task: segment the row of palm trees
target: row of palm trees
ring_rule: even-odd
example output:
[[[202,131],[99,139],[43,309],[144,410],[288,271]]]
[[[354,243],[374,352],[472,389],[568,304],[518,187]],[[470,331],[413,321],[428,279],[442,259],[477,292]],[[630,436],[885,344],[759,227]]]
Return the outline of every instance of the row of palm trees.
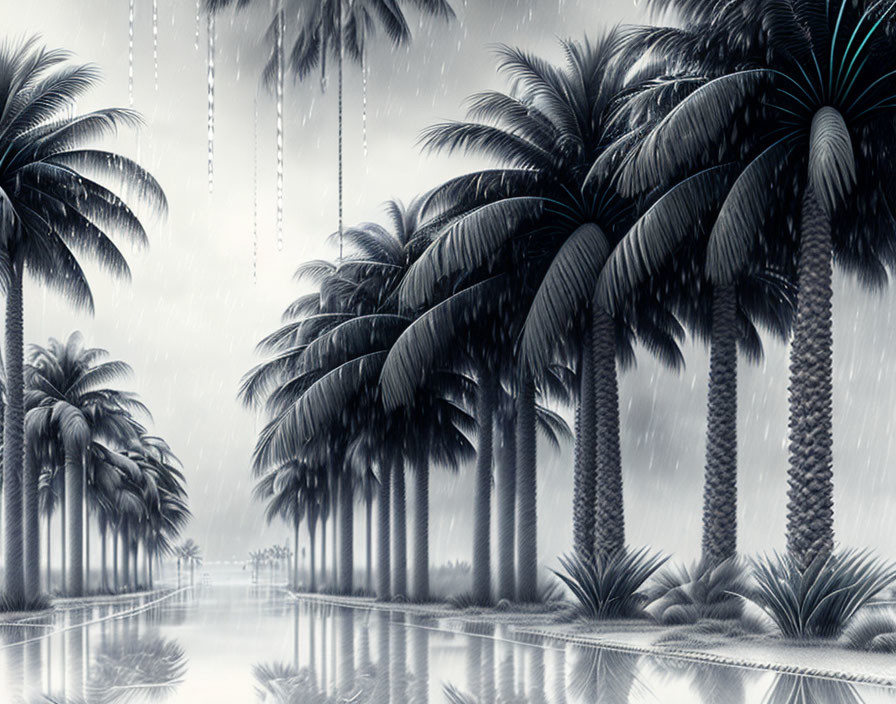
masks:
[[[142,421],[151,419],[149,411],[135,394],[106,386],[132,372],[128,364],[110,359],[104,349],[85,347],[80,333],[75,332],[64,343],[52,338],[47,346],[31,345],[25,370],[25,459],[27,470],[37,472],[39,509],[46,521],[46,592],[52,592],[52,517],[58,513],[62,556],[60,593],[77,597],[96,587],[105,592],[153,585],[154,564],[171,551],[174,541],[190,518],[184,480],[179,461],[165,441],[148,433]],[[90,585],[90,535],[94,526],[100,539],[100,585]],[[39,564],[26,564],[27,570],[39,570]]]
[[[458,468],[476,455],[473,506],[473,600],[484,605],[497,598],[537,599],[536,430],[540,403],[563,402],[575,407],[574,552],[584,562],[605,563],[624,552],[626,545],[617,374],[633,364],[636,344],[673,369],[684,365],[680,344],[688,333],[710,344],[702,554],[714,566],[737,554],[737,370],[739,353],[752,361],[762,356],[760,329],[791,342],[790,451],[787,547],[794,564],[803,570],[833,553],[832,455],[831,276],[834,261],[872,287],[884,284],[896,253],[891,169],[896,107],[896,18],[892,3],[858,0],[729,3],[718,0],[654,0],[654,7],[675,12],[681,26],[609,29],[590,41],[565,41],[562,66],[507,46],[498,49],[499,70],[510,78],[510,92],[485,91],[472,96],[468,121],[440,123],[423,132],[428,150],[473,153],[494,166],[452,179],[404,207],[388,204],[389,228],[370,223],[342,233],[352,252],[337,264],[319,261],[300,266],[297,276],[316,285],[286,309],[283,326],[259,344],[270,358],[245,376],[240,396],[268,416],[253,457],[260,491],[294,527],[306,520],[312,540],[323,510],[336,514],[339,530],[338,585],[346,593],[353,591],[353,515],[356,496],[378,505],[377,595],[428,598],[428,481],[431,466]],[[408,589],[405,561],[406,473],[414,482],[414,585]],[[499,497],[498,592],[492,589],[490,533],[493,481]]]
[[[115,580],[126,585],[136,579],[138,545],[144,550],[146,576],[151,580],[152,558],[164,552],[188,516],[178,463],[164,441],[146,434],[139,418],[146,411],[133,395],[104,388],[128,369],[123,363],[104,361],[103,351],[84,349],[79,336],[33,349],[27,367],[23,334],[24,307],[23,284],[26,275],[59,293],[76,308],[93,312],[94,299],[81,262],[85,257],[119,278],[129,279],[129,266],[113,237],[141,246],[147,243],[146,229],[132,206],[141,205],[163,215],[167,208],[164,192],[152,176],[134,161],[96,146],[96,142],[123,127],[136,127],[142,120],[134,111],[111,108],[78,115],[75,104],[100,78],[96,66],[75,64],[66,51],[45,49],[35,38],[0,43],[0,279],[6,299],[4,372],[3,499],[4,604],[9,609],[27,608],[41,603],[40,516],[65,513],[65,567],[62,587],[65,594],[78,595],[85,590],[85,554],[89,549],[88,521],[95,520],[100,533],[106,587],[107,536],[112,534]],[[127,202],[110,189],[126,194]]]

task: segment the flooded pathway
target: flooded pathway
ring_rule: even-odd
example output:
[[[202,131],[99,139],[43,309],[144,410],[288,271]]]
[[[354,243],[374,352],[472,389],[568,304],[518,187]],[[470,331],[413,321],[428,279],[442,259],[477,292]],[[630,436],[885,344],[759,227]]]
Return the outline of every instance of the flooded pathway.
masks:
[[[2,702],[79,702],[111,704],[149,702],[314,704],[329,702],[420,704],[443,702],[553,704],[602,702],[608,704],[712,704],[716,702],[755,704],[896,702],[893,690],[629,654],[514,636],[507,627],[428,619],[402,612],[346,608],[295,600],[276,586],[231,585],[189,587],[160,599],[143,597],[100,605],[62,608],[52,615],[0,628],[0,688]]]

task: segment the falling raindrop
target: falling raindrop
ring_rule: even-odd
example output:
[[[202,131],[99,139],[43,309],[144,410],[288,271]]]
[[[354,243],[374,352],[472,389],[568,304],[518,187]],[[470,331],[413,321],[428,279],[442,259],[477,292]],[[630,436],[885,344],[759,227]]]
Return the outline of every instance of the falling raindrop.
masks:
[[[215,14],[209,11],[207,26],[207,46],[208,50],[207,59],[208,94],[208,184],[209,192],[213,192],[214,166],[214,154],[215,106],[214,102],[215,82]]]
[[[129,24],[128,47],[128,88],[129,104],[132,108],[134,104],[134,95],[133,91],[134,79],[134,36],[135,14],[135,0],[129,0]]]
[[[158,35],[159,31],[158,22],[158,0],[153,0],[152,5],[152,23],[153,45],[154,79],[154,87],[157,92],[158,90]]]
[[[258,135],[258,114],[257,93],[253,105],[253,251],[252,268],[253,284],[257,283],[257,265],[258,243]]]
[[[276,97],[277,161],[277,250],[283,250],[283,177],[284,173],[283,152],[283,107],[284,85],[284,52],[283,48],[284,16],[281,4],[278,14],[276,45],[277,74]]]

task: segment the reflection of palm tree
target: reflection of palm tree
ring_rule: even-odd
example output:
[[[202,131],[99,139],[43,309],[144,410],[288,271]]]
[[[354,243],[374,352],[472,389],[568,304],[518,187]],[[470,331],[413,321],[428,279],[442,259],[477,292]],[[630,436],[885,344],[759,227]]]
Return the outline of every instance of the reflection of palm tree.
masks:
[[[413,686],[410,699],[416,704],[428,704],[429,684],[429,631],[425,619],[412,619],[411,624],[411,651],[413,678]]]
[[[376,615],[377,624],[376,628],[377,640],[377,658],[375,682],[372,699],[373,704],[388,704],[390,700],[390,668],[389,664],[390,652],[390,614],[386,611],[379,611]]]
[[[769,691],[763,701],[769,704],[860,704],[864,701],[855,688],[851,683],[839,680],[826,680],[803,676],[780,674],[776,678]]]
[[[339,669],[337,675],[337,694],[344,694],[347,698],[355,686],[355,671],[354,648],[355,610],[350,608],[341,608],[336,610],[336,621],[338,628],[336,645],[339,659]]]
[[[745,686],[748,674],[753,674],[753,671],[732,667],[714,665],[684,660],[665,658],[656,658],[653,662],[654,666],[665,674],[685,676],[689,679],[695,692],[699,695],[699,700],[705,704],[723,701],[727,704],[739,704],[745,701]]]
[[[571,674],[570,690],[574,698],[587,702],[598,702],[602,704],[625,704],[630,701],[632,690],[640,681],[637,675],[637,670],[641,657],[637,655],[611,650],[587,647],[577,649],[579,654]]]
[[[187,663],[183,649],[176,641],[156,636],[145,636],[137,639],[118,639],[110,646],[101,648],[95,658],[85,692],[88,701],[100,704],[109,704],[132,701],[140,697],[147,701],[162,701],[172,697],[186,672]]]

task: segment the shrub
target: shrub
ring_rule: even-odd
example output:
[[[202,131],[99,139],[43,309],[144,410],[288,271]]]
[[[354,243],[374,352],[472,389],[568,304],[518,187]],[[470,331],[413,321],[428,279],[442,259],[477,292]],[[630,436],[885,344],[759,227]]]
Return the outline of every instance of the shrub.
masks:
[[[774,554],[752,562],[757,587],[750,593],[741,593],[745,598],[754,602],[773,620],[784,637],[801,639],[812,638],[838,638],[859,610],[896,579],[896,566],[873,557],[869,551],[848,550],[825,558],[818,558],[805,570],[801,570],[796,562],[788,555]]]
[[[564,572],[554,572],[571,591],[587,616],[594,619],[623,618],[641,615],[648,598],[641,590],[645,582],[669,559],[657,553],[651,553],[646,547],[633,551],[626,549],[609,558],[603,559],[584,560],[573,554],[559,558]]]
[[[747,578],[743,567],[735,557],[714,566],[701,560],[691,567],[670,568],[659,573],[656,578],[656,585],[649,611],[659,622],[668,625],[692,624],[704,619],[723,620],[738,619],[742,613],[742,601],[739,595],[747,591]]]
[[[845,633],[846,646],[853,649],[874,652],[896,653],[896,618],[886,613],[866,613],[858,616]]]

